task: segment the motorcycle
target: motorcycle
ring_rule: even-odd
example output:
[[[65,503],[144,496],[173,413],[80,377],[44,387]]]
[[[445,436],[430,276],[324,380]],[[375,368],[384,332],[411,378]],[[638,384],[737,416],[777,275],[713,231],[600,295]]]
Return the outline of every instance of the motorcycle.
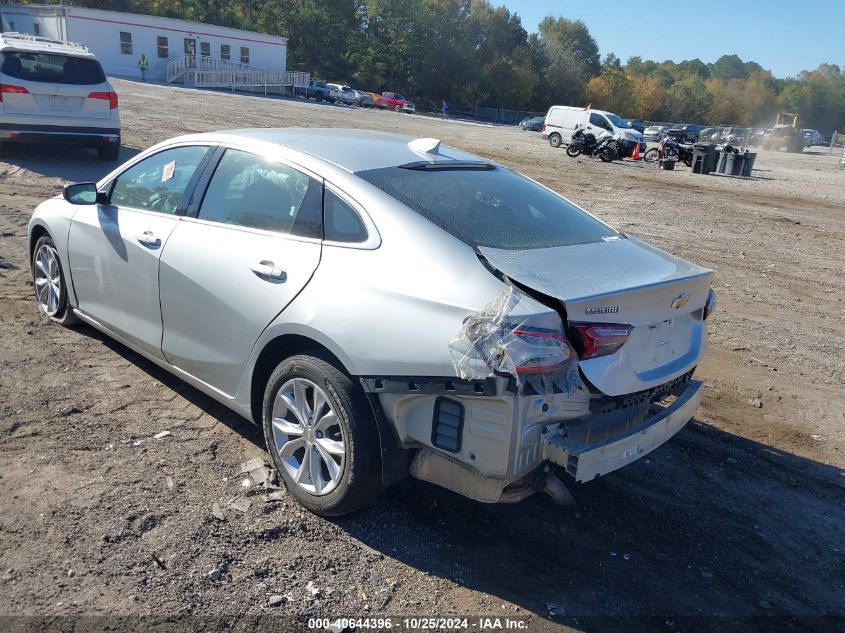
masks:
[[[582,129],[577,129],[573,134],[570,142],[566,150],[567,155],[571,157],[576,157],[582,154],[586,156],[597,156],[604,162],[611,162],[619,157],[618,149],[618,144],[612,135],[607,132],[602,132],[598,138],[593,134]]]
[[[685,145],[666,137],[659,144],[657,148],[649,149],[645,154],[643,159],[647,162],[655,162],[662,159],[671,158],[681,161],[688,167],[692,167],[693,161],[693,146]]]

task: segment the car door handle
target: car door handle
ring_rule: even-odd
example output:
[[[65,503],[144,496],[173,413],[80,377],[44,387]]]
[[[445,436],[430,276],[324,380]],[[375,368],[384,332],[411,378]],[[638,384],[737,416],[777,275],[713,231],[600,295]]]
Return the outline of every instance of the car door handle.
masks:
[[[145,245],[154,246],[158,246],[160,243],[160,239],[154,235],[151,231],[146,231],[141,234],[137,236],[137,240],[141,243]]]
[[[256,274],[260,276],[278,280],[285,281],[287,276],[286,272],[276,267],[272,261],[262,260],[260,263],[250,265],[250,269]]]

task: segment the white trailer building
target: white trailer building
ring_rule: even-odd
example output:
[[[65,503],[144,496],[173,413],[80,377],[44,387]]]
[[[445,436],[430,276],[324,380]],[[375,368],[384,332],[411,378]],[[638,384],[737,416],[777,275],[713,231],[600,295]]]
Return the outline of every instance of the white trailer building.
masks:
[[[25,5],[3,4],[0,8],[0,25],[3,31],[14,31],[83,44],[97,56],[107,74],[140,79],[138,61],[143,53],[149,64],[148,78],[154,81],[168,81],[208,87],[281,86],[307,85],[308,74],[286,72],[287,38],[220,26],[163,17],[57,5]]]

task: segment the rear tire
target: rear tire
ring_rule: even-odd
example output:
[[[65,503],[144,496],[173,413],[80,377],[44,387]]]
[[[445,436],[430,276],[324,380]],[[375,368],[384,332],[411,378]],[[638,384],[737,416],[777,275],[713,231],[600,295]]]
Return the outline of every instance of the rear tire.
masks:
[[[98,156],[102,161],[114,162],[119,159],[120,146],[120,142],[112,145],[97,147]]]
[[[395,112],[400,112],[401,110],[401,106],[397,105],[394,108]]]
[[[554,134],[550,135],[549,139],[549,143],[552,148],[557,148],[561,145],[562,141],[561,136],[555,132]]]
[[[64,326],[72,326],[81,322],[74,313],[68,299],[68,287],[59,255],[52,238],[48,235],[44,235],[36,242],[31,261],[31,273],[39,311],[47,316],[52,320]]]
[[[361,388],[321,350],[312,350],[283,360],[268,379],[263,402],[263,430],[272,460],[290,494],[301,504],[314,513],[323,516],[338,516],[352,512],[373,502],[382,492],[380,439],[372,411]]]

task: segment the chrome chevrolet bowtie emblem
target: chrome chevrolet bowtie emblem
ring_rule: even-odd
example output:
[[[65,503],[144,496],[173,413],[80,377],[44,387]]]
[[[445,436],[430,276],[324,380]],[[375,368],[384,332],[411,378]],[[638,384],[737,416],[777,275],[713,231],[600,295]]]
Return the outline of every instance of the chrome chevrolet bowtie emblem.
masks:
[[[671,307],[675,309],[679,309],[685,306],[689,301],[689,295],[686,293],[682,293],[674,299],[671,304]]]

